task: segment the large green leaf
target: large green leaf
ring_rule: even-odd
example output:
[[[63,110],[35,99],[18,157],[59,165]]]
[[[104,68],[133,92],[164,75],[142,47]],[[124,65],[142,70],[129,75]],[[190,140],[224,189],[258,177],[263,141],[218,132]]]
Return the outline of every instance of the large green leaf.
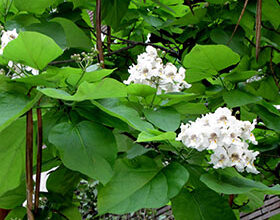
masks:
[[[107,78],[99,82],[94,83],[82,82],[77,91],[74,95],[71,95],[63,90],[52,88],[39,88],[38,90],[45,95],[56,99],[59,99],[71,101],[80,101],[96,99],[108,98],[117,97],[125,97],[127,94],[125,85],[121,83],[116,80],[109,78]]]
[[[141,96],[145,97],[156,93],[156,89],[144,84],[129,84],[131,85],[127,86],[127,93],[131,95]]]
[[[25,166],[25,116],[24,118],[19,119],[12,124],[0,133],[0,152],[1,150],[0,159],[1,163],[0,170],[0,195],[1,195],[13,189],[17,188],[20,184],[24,174]]]
[[[45,22],[41,23],[35,23],[28,26],[24,28],[27,31],[31,31],[38,32],[50,37],[51,38],[62,48],[60,49],[65,49],[66,47],[66,39],[65,35],[64,30],[60,24],[55,22]]]
[[[240,58],[238,54],[232,51],[229,47],[222,45],[196,45],[191,51],[191,52],[186,55],[183,60],[183,63],[186,68],[193,69],[199,69],[205,72],[208,72],[213,74],[217,74],[218,72],[219,71],[224,69],[239,62]]]
[[[176,220],[184,220],[188,219],[193,220],[215,220],[219,219],[228,220],[232,220],[236,219],[235,215],[229,206],[227,200],[223,198],[218,194],[208,189],[198,189],[191,192],[190,193],[187,189],[183,189],[178,196],[172,199],[172,209],[174,216]]]
[[[223,94],[223,98],[227,105],[231,108],[235,107],[240,106],[246,105],[251,103],[255,103],[261,100],[261,97],[255,96],[247,92],[242,91],[237,89],[234,90],[226,92]]]
[[[237,194],[246,193],[252,191],[259,191],[263,192],[267,194],[280,194],[280,186],[278,185],[272,186],[274,187],[269,187],[260,182],[257,182],[253,180],[245,178],[238,174],[230,175],[232,174],[203,174],[200,179],[204,184],[205,184],[211,189],[219,193],[230,194]]]
[[[180,124],[180,114],[173,109],[171,108],[162,108],[154,110],[148,109],[144,109],[144,111],[143,112],[148,121],[149,121],[159,128],[165,131],[173,131],[177,130]]]
[[[128,9],[129,3],[130,5],[130,0],[103,0],[102,3],[102,20],[104,20],[107,25],[109,25],[115,29],[118,29],[120,24],[123,17],[126,13]]]
[[[14,121],[25,113],[30,109],[31,109],[34,104],[40,99],[41,95],[39,94],[33,98],[32,99],[25,96],[23,94],[17,93],[0,92],[0,108],[1,112],[0,117],[0,132]]]
[[[53,4],[53,1],[51,0],[15,0],[15,2],[14,3],[18,10],[23,11],[25,11],[38,14],[42,14],[45,10],[45,9]]]
[[[0,208],[7,209],[12,209],[21,205],[26,199],[26,187],[25,182],[22,182],[17,188],[9,191],[1,195],[0,196]],[[7,179],[6,181],[8,181]]]
[[[21,32],[18,37],[7,45],[4,50],[3,56],[7,59],[20,63],[24,64],[37,69],[41,70],[47,66],[47,64],[55,59],[63,53],[62,49],[56,44],[54,40],[47,36],[37,32]]]
[[[122,120],[134,128],[141,131],[149,130],[153,129],[153,126],[149,123],[141,119],[137,111],[126,103],[122,102],[118,99],[102,99],[104,100],[92,101],[92,103],[102,110],[109,114]]]
[[[279,26],[280,22],[280,12],[279,14],[280,7],[279,2],[272,0],[266,0],[262,2],[262,6],[263,20],[268,20],[274,27],[277,30]]]
[[[116,158],[117,148],[115,140],[111,131],[100,125],[87,121],[83,121],[75,125],[70,123],[61,123],[55,126],[51,131],[49,135],[49,141],[56,146],[60,153],[62,161],[66,167],[72,170],[80,172],[90,177],[101,181],[103,184],[108,182],[113,174],[112,167]]]
[[[65,196],[65,195],[69,194],[72,196],[73,196],[73,192],[76,188],[80,180],[80,173],[72,171],[68,169],[62,165],[50,174],[47,180],[47,184],[46,184],[48,191],[49,192],[61,194]]]
[[[92,46],[93,46],[89,38],[75,23],[68,19],[60,17],[57,17],[53,19],[50,21],[58,23],[63,27],[66,37],[67,42],[67,46],[71,48],[78,48],[83,49],[89,51]]]
[[[171,163],[165,167],[160,167],[150,158],[142,156],[130,161],[125,159],[116,161],[115,172],[110,182],[101,189],[98,195],[98,210],[100,214],[109,212],[110,213],[122,214],[135,211],[141,208],[157,208],[166,204],[170,199],[178,194],[184,184],[187,182],[189,175],[186,169],[181,165],[177,163]]]

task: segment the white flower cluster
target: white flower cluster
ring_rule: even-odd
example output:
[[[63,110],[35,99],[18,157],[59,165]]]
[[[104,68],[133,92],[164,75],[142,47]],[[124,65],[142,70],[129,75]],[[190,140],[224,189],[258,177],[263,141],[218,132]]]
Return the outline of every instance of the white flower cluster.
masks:
[[[185,69],[181,67],[177,70],[176,66],[171,63],[163,64],[162,59],[158,55],[157,50],[151,46],[147,46],[146,51],[138,56],[137,61],[137,65],[130,66],[128,71],[130,75],[128,79],[123,82],[126,84],[136,83],[148,85],[152,87],[157,88],[157,94],[172,92],[179,92],[184,89],[192,86],[185,81],[184,82],[185,76]]]
[[[231,115],[231,111],[227,108],[219,108],[213,113],[207,114],[200,118],[196,119],[196,121],[185,124],[181,124],[181,131],[176,140],[182,141],[185,146],[196,149],[199,151],[206,150],[211,150],[214,152],[211,156],[211,163],[215,169],[229,167],[235,167],[239,172],[243,172],[245,170],[252,173],[258,173],[253,163],[259,153],[248,149],[249,143],[258,144],[252,132],[255,127],[256,121],[252,123],[248,121],[240,121]]]
[[[8,68],[9,66],[12,70],[13,68],[14,73],[12,76],[12,78],[17,78],[22,77],[30,73],[34,75],[38,75],[39,73],[39,71],[31,67],[23,65],[23,64],[14,63],[13,61],[9,61],[8,64]],[[15,28],[11,31],[2,31],[1,42],[0,55],[2,55],[5,47],[7,46],[9,42],[17,38],[18,36],[18,35]]]

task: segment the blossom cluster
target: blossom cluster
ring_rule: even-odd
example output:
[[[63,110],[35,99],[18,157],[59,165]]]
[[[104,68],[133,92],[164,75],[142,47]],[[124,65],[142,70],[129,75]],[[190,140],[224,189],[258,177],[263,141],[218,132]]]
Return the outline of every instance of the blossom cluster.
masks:
[[[12,78],[18,78],[27,75],[31,73],[33,75],[38,75],[39,73],[39,71],[31,67],[23,65],[24,64],[14,63],[13,61],[9,61],[8,63],[8,67],[12,70],[13,74],[12,73]],[[2,31],[1,41],[0,54],[1,56],[3,53],[4,49],[8,44],[11,41],[17,38],[18,36],[18,35],[15,28],[11,31]]]
[[[252,132],[255,127],[256,121],[252,123],[248,121],[241,121],[235,118],[228,108],[219,108],[213,113],[207,114],[200,118],[197,118],[196,121],[185,124],[181,124],[181,131],[176,139],[180,141],[187,147],[196,149],[199,151],[208,150],[212,151],[210,164],[213,164],[214,169],[229,167],[235,167],[239,172],[243,172],[245,170],[252,173],[258,173],[253,163],[259,153],[248,149],[249,143],[258,144]]]
[[[180,66],[179,71],[176,66],[169,62],[164,65],[162,60],[159,56],[157,50],[151,46],[147,46],[146,51],[138,56],[137,60],[137,64],[130,66],[128,71],[130,74],[129,79],[124,81],[124,83],[127,84],[135,83],[148,85],[152,87],[157,88],[157,94],[172,92],[179,92],[186,88],[192,87],[185,80],[184,82],[185,76],[185,69]]]

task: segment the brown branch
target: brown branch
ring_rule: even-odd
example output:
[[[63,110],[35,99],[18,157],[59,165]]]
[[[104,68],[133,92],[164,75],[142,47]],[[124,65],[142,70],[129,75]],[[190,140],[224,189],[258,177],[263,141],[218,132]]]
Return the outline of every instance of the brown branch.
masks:
[[[101,0],[96,0],[96,32],[97,42],[97,46],[99,61],[101,64],[102,68],[104,68],[104,58],[102,46],[101,31]]]
[[[273,76],[274,81],[279,90],[280,90],[280,87],[277,77],[273,68],[273,62],[272,64],[273,56],[273,48],[271,48],[270,59],[270,69]]]
[[[256,23],[256,60],[258,60],[260,49],[261,32],[261,27],[262,11],[262,0],[257,0],[257,6]]]
[[[8,214],[10,211],[11,210],[1,209],[0,207],[0,220],[5,220],[5,218]]]
[[[32,212],[33,204],[32,205],[33,193],[33,178],[32,180],[33,172],[33,120],[32,109],[31,109],[27,112],[26,121],[26,182],[27,202],[27,214],[28,220],[34,220],[34,216]]]
[[[237,30],[237,28],[238,28],[242,18],[245,12],[248,2],[248,0],[245,0],[243,7],[243,8],[240,15],[235,27],[233,32],[228,42],[227,41],[227,45],[229,45],[235,34]]]
[[[234,194],[230,194],[232,195],[229,195],[229,204],[231,208],[233,205],[234,198]]]
[[[107,33],[108,31],[107,40],[107,48],[108,52],[111,52],[111,42],[112,44],[111,39],[111,27],[109,26],[107,26]]]
[[[42,128],[42,113],[40,108],[37,108],[37,131],[38,135],[37,142],[37,161],[36,178],[35,197],[35,207],[34,209],[36,215],[38,211],[39,202],[39,198],[40,186],[41,176],[42,158],[42,134],[43,136]]]

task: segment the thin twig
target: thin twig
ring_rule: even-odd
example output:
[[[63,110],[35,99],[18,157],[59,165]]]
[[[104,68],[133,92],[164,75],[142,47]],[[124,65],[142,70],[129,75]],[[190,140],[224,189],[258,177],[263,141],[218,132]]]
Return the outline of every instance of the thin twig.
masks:
[[[262,27],[265,29],[270,30],[268,31],[272,31],[278,34],[280,34],[280,32],[276,30],[273,28],[271,28],[267,26],[262,23]]]
[[[102,68],[104,68],[104,59],[102,46],[101,31],[101,0],[96,0],[96,32],[97,42],[97,46],[99,61],[101,64]]]
[[[123,41],[129,44],[136,45],[148,46],[149,45],[162,50],[167,52],[171,55],[177,58],[179,57],[179,55],[176,51],[168,49],[162,46],[157,45],[152,43],[148,43],[135,41],[125,39],[114,36],[110,36],[113,38],[118,40]],[[102,32],[103,34],[107,34],[106,32]]]
[[[36,178],[35,197],[35,205],[34,210],[36,215],[38,211],[39,202],[39,198],[40,186],[41,176],[42,158],[42,134],[43,136],[42,127],[42,113],[40,108],[37,108],[37,130],[38,135],[37,142],[37,161]],[[39,103],[40,105],[40,102]]]
[[[239,25],[244,14],[248,3],[248,0],[245,0],[244,5],[238,20],[235,27],[233,32],[230,38],[227,43],[227,45],[229,45],[235,34]]]
[[[257,6],[256,23],[256,60],[258,60],[260,49],[261,32],[261,27],[262,11],[262,0],[257,0]]]
[[[27,214],[28,220],[34,220],[34,216],[32,210],[33,206],[32,202],[33,196],[33,178],[32,180],[33,172],[33,120],[32,109],[31,109],[27,112],[26,121],[26,181],[27,201]]]

